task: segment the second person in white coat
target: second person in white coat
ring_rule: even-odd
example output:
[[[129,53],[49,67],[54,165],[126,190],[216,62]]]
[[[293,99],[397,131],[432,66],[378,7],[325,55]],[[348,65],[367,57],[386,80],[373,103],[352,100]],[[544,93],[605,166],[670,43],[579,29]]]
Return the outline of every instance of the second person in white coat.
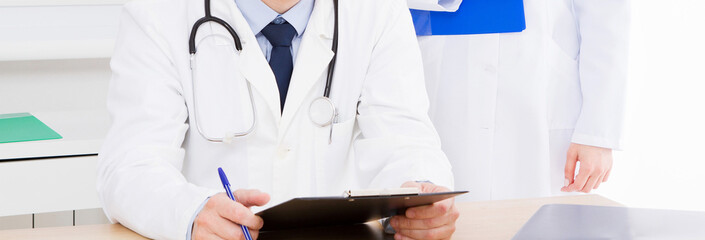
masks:
[[[612,150],[622,148],[622,131],[625,101],[630,4],[628,0],[524,0],[526,31],[514,33],[443,36],[422,36],[418,38],[422,49],[428,91],[431,102],[430,115],[441,137],[443,148],[452,164],[457,188],[470,190],[471,194],[459,198],[465,200],[480,200],[537,197],[558,194],[560,190],[589,192],[608,179],[612,165]],[[463,1],[408,0],[411,9],[455,12]],[[580,162],[580,171],[576,172],[576,162]]]

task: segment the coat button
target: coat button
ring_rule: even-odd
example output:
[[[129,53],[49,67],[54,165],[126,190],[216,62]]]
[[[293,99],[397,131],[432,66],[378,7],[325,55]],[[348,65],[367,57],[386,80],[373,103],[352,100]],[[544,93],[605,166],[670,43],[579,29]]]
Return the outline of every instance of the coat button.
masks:
[[[494,74],[498,71],[497,70],[495,66],[490,64],[488,64],[484,66],[484,70],[489,73]]]
[[[277,157],[280,159],[285,159],[288,155],[290,151],[291,153],[291,148],[288,146],[280,146],[277,152]]]

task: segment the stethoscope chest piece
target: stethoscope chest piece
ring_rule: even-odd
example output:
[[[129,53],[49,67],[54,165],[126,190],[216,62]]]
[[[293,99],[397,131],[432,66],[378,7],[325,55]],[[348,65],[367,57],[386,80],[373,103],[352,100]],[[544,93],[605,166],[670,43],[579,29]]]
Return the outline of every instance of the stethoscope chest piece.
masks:
[[[332,124],[336,115],[336,110],[334,105],[330,98],[322,96],[317,98],[312,101],[309,110],[309,115],[313,123],[321,127],[324,127]]]

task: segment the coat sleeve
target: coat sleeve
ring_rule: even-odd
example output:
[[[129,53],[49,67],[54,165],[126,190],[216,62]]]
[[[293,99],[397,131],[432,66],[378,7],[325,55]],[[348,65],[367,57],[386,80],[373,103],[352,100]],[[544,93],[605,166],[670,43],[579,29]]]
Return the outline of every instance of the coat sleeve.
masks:
[[[573,133],[572,142],[582,144],[609,148],[619,150],[622,145],[622,138],[625,104],[627,68],[630,16],[630,7],[629,0],[574,0],[574,9],[578,24],[580,38],[579,67],[580,83],[583,101],[580,114]]]
[[[419,47],[415,36],[410,14],[403,1],[388,1],[394,3],[389,15],[390,19],[385,24],[373,49],[367,73],[363,85],[358,107],[357,123],[361,134],[354,140],[354,146],[357,166],[364,179],[372,179],[366,185],[373,188],[386,187],[399,187],[404,181],[427,180],[439,185],[453,189],[453,178],[449,162],[441,149],[440,140],[427,113],[429,104],[424,81],[423,67]]]
[[[135,17],[139,9],[128,3],[124,9],[114,55],[111,61],[111,67],[113,74],[109,87],[107,104],[113,123],[99,155],[97,188],[104,210],[111,221],[119,223],[149,238],[164,239],[184,239],[194,213],[203,201],[216,192],[199,187],[187,182],[181,172],[185,150],[181,148],[188,126],[185,122],[187,118],[187,110],[176,70],[167,52],[157,42],[158,36],[154,27],[144,24],[145,18]]]
[[[457,11],[462,1],[463,0],[407,0],[408,6],[409,8],[418,10],[437,11],[449,12],[453,12]]]

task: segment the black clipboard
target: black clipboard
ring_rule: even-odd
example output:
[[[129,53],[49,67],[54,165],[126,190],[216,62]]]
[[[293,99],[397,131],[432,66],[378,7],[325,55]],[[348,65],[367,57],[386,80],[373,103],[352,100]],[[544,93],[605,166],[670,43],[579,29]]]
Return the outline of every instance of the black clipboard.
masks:
[[[407,208],[426,205],[467,193],[469,191],[456,191],[452,192],[426,193],[399,195],[352,197],[323,197],[295,198],[259,212],[255,214],[264,219],[264,227],[259,231],[270,231],[297,228],[354,224],[361,223],[392,216],[404,212]]]

